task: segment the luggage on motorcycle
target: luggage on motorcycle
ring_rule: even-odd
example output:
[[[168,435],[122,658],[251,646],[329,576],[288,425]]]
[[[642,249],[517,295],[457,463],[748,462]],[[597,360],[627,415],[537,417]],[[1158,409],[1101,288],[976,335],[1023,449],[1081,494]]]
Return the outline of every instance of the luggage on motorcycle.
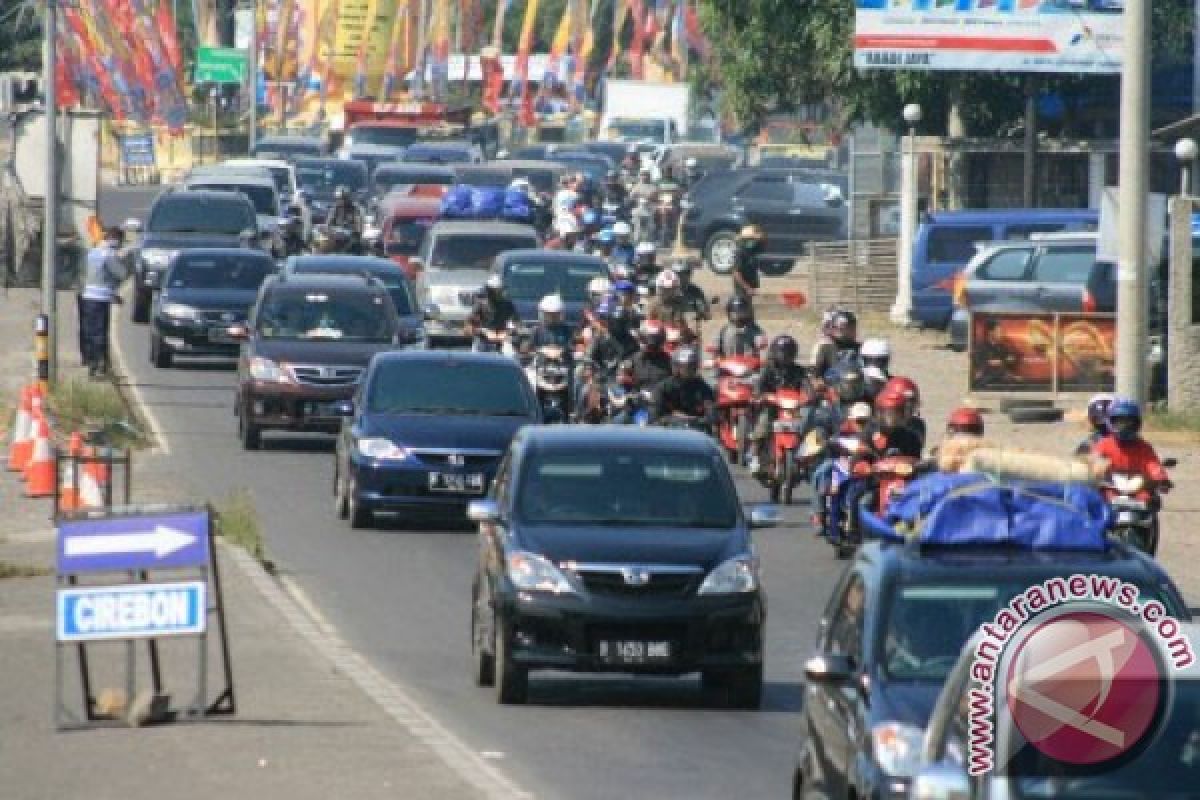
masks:
[[[1029,482],[997,482],[980,474],[929,475],[914,482],[892,500],[887,512],[882,518],[864,509],[861,518],[864,532],[886,540],[914,540],[925,545],[939,546],[1006,545],[1031,550],[1103,551],[1107,548],[1106,533],[1111,523],[1111,510],[1101,494],[1091,486],[1075,483]]]
[[[505,190],[497,188],[478,187],[472,190],[471,205],[471,216],[475,219],[494,219],[499,218],[504,206],[504,198]]]
[[[500,214],[501,218],[507,221],[525,223],[532,223],[534,219],[534,212],[528,196],[523,192],[516,190],[505,190],[503,197],[502,208]]]
[[[472,187],[465,185],[455,185],[449,189],[443,197],[439,211],[439,216],[444,219],[471,219],[472,201]]]

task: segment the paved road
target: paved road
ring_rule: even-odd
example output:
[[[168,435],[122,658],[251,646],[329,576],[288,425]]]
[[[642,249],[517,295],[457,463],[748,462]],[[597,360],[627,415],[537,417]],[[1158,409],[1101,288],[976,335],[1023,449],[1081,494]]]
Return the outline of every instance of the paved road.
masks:
[[[811,512],[806,505],[789,509],[789,526],[758,533],[769,599],[767,686],[763,711],[755,713],[709,709],[701,701],[697,681],[536,676],[528,708],[498,707],[487,691],[473,687],[469,675],[469,590],[478,545],[469,529],[352,531],[332,513],[330,442],[322,438],[269,439],[263,452],[246,454],[237,446],[232,408],[233,372],[218,365],[157,371],[148,362],[148,332],[122,315],[117,334],[134,382],[165,437],[171,454],[154,462],[177,479],[181,494],[217,499],[242,486],[253,492],[264,524],[267,549],[349,642],[386,674],[406,685],[433,715],[476,750],[495,753],[510,776],[540,797],[606,800],[615,796],[669,798],[788,797],[801,698],[802,663],[810,650],[816,620],[841,569],[829,550],[799,523]],[[745,499],[761,499],[763,491],[746,479],[738,479]]]

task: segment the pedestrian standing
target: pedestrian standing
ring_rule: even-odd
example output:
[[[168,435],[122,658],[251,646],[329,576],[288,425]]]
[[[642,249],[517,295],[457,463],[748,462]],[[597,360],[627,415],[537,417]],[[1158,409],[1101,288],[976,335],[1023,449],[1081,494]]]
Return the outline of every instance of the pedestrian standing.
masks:
[[[85,284],[78,298],[81,355],[91,377],[97,377],[108,373],[110,368],[109,343],[112,305],[121,302],[118,291],[120,285],[127,275],[127,270],[120,257],[119,251],[123,241],[123,233],[119,227],[111,227],[106,230],[103,242],[89,251],[86,265]]]
[[[759,257],[765,249],[767,239],[764,232],[758,225],[747,225],[741,229],[737,237],[737,249],[732,277],[735,295],[750,304],[754,295],[760,287]]]

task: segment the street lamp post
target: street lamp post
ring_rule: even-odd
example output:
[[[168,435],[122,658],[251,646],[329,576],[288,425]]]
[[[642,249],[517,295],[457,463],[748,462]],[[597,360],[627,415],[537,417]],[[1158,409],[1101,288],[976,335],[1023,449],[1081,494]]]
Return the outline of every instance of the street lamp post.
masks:
[[[42,277],[42,313],[46,321],[46,374],[38,376],[47,383],[54,383],[57,376],[57,284],[59,197],[59,145],[57,131],[56,60],[57,0],[50,0],[46,5],[43,74],[44,109],[46,129],[46,149]]]
[[[1192,175],[1192,169],[1197,158],[1200,153],[1200,147],[1194,139],[1185,138],[1178,141],[1174,148],[1175,155],[1180,164],[1181,174],[1181,186],[1180,195],[1186,197],[1191,195]]]
[[[911,282],[912,260],[918,213],[917,157],[915,140],[916,126],[922,119],[922,109],[920,105],[913,103],[905,106],[902,113],[908,129],[901,161],[901,209],[898,262],[897,293],[891,312],[892,321],[899,325],[909,325],[912,300]]]
[[[1170,201],[1169,222],[1169,261],[1165,355],[1160,346],[1151,350],[1166,358],[1167,402],[1172,411],[1192,410],[1200,406],[1200,385],[1189,379],[1200,352],[1200,339],[1195,321],[1198,309],[1193,301],[1194,293],[1192,226],[1193,202],[1191,194],[1191,175],[1198,153],[1196,140],[1185,138],[1175,143],[1174,152],[1181,169],[1180,193]]]

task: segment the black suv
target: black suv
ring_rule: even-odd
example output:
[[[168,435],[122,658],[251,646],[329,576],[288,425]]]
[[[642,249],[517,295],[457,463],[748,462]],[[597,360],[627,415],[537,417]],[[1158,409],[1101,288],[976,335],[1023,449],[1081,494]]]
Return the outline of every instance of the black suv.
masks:
[[[744,225],[757,224],[767,233],[767,250],[761,260],[767,274],[785,274],[808,242],[839,240],[846,238],[846,212],[843,181],[840,177],[794,170],[745,169],[718,172],[705,177],[685,197],[683,203],[682,237],[685,247],[703,250],[704,258],[714,272],[725,274],[732,272],[736,251],[736,234]]]
[[[131,319],[137,323],[148,323],[154,296],[173,257],[180,251],[201,248],[230,248],[258,240],[258,226],[255,207],[243,194],[225,191],[167,191],[159,196],[151,206],[141,241],[133,251],[134,273],[134,294]]]
[[[239,436],[245,450],[259,449],[263,430],[336,433],[341,425],[335,405],[352,397],[370,360],[376,353],[399,349],[401,326],[387,289],[381,282],[362,275],[282,275],[269,279],[262,287],[246,328],[236,332],[244,342],[239,360],[236,404]]]

